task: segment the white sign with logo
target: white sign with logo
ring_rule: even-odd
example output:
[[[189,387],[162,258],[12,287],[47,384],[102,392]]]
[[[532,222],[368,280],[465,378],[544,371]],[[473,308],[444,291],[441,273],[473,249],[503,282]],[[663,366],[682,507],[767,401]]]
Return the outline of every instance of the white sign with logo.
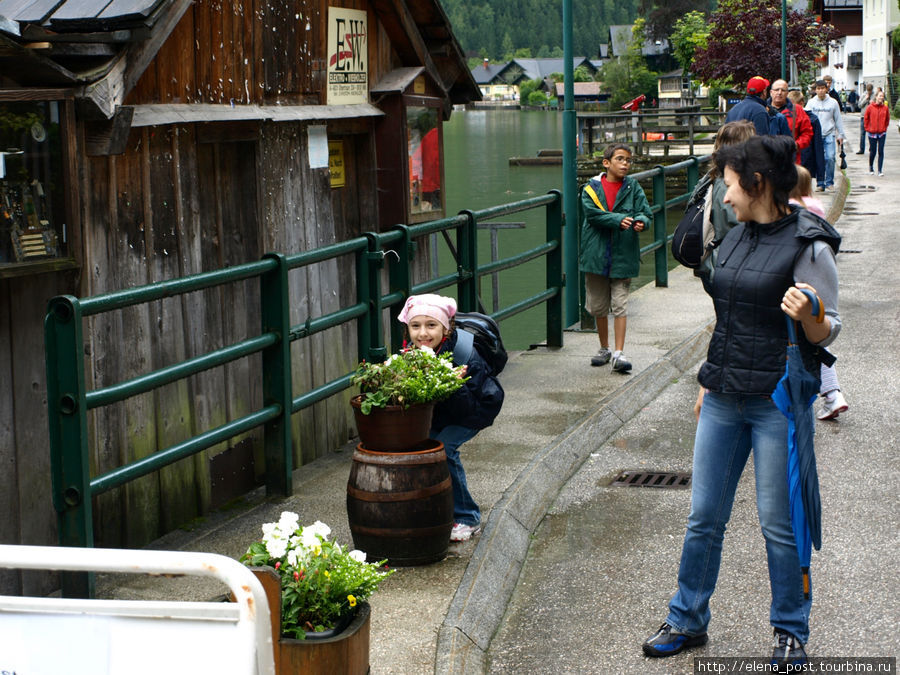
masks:
[[[328,12],[327,93],[327,101],[328,105],[366,103],[368,99],[368,68],[367,64],[368,50],[367,15],[366,11],[333,7],[329,7]]]

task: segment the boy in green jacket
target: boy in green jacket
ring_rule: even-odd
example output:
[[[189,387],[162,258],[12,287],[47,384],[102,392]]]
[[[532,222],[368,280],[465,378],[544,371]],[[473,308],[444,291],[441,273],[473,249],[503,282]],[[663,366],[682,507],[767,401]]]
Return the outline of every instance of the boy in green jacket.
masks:
[[[581,198],[584,216],[581,238],[580,269],[585,273],[586,298],[585,309],[595,318],[601,348],[591,359],[591,366],[602,366],[611,361],[614,372],[628,373],[632,366],[623,353],[627,319],[627,302],[631,279],[639,274],[640,256],[639,234],[652,219],[651,207],[639,183],[627,175],[632,162],[632,152],[628,145],[616,143],[608,146],[604,153],[603,165],[606,171],[591,179],[582,191]],[[613,317],[615,352],[609,350],[608,317],[611,310]]]

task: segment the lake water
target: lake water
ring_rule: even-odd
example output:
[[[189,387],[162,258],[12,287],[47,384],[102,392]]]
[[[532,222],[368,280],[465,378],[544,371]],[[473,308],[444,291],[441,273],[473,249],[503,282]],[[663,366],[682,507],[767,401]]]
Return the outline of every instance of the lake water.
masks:
[[[562,190],[562,166],[509,166],[509,158],[515,156],[535,156],[540,149],[562,149],[562,113],[550,111],[454,111],[444,127],[444,159],[447,215],[467,209],[477,210],[544,194],[553,189]],[[503,218],[499,222],[525,222],[526,228],[499,230],[499,257],[503,258],[533,248],[545,240],[545,209],[541,208]],[[544,290],[545,264],[542,258],[500,273],[499,294],[502,308]],[[505,345],[510,349],[522,349],[546,339],[544,304],[503,321],[502,327]],[[483,264],[491,260],[490,234],[480,230],[478,242],[479,261]],[[440,274],[447,274],[456,267],[444,244],[439,247]],[[488,312],[493,312],[491,278],[482,278],[481,297]],[[638,285],[653,280],[653,255],[645,256]]]

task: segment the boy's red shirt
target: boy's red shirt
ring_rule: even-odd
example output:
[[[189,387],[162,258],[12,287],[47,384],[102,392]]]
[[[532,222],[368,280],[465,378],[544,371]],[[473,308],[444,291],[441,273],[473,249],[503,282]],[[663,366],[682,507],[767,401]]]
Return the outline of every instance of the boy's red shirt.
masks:
[[[601,176],[601,184],[602,184],[607,205],[611,212],[614,208],[616,198],[619,191],[622,186],[624,181],[612,181],[607,179],[605,174]]]

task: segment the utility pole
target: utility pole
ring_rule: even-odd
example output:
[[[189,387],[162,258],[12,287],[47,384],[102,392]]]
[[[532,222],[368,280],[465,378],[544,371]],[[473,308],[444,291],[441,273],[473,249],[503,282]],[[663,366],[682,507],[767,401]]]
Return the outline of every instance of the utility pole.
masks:
[[[788,81],[786,63],[786,27],[787,5],[787,0],[782,0],[781,5],[781,79],[787,82]]]
[[[574,108],[574,73],[572,0],[563,0],[562,16],[563,20],[564,80],[563,139],[563,206],[565,219],[564,238],[565,307],[565,326],[571,326],[579,321],[579,285],[577,239],[577,209],[576,112]]]

